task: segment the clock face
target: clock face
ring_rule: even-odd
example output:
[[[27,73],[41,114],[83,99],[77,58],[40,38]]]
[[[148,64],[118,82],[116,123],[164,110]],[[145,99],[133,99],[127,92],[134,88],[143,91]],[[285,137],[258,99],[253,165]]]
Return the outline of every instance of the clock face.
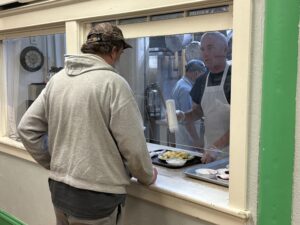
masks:
[[[23,68],[28,71],[33,72],[38,71],[43,65],[44,61],[44,57],[42,53],[41,53],[39,49],[33,46],[30,46],[23,49],[20,56],[20,62]]]

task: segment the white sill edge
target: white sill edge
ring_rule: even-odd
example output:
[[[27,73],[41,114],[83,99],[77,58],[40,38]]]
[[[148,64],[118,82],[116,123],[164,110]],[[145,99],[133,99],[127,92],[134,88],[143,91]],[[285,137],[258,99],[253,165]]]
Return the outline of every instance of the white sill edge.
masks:
[[[162,193],[182,200],[185,201],[197,204],[210,209],[234,216],[239,218],[245,220],[249,219],[251,214],[250,211],[235,208],[229,207],[225,207],[211,203],[204,201],[198,201],[189,197],[182,195],[179,194],[173,191],[171,191],[157,187],[154,184],[147,187],[139,183],[136,178],[131,178],[131,182],[143,188],[147,188],[153,191]],[[159,173],[158,176],[160,176]]]
[[[3,144],[8,145],[8,146],[16,148],[21,150],[26,151],[26,150],[22,143],[9,138],[10,137],[0,137],[0,143]]]

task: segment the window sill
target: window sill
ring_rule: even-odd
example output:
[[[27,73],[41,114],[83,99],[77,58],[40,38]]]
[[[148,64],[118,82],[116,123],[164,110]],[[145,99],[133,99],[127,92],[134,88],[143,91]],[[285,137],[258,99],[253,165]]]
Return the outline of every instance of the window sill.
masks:
[[[159,166],[155,166],[158,170],[159,174],[156,183],[148,187],[140,184],[134,179],[132,179],[132,184],[127,189],[128,194],[136,198],[142,199],[179,212],[214,224],[231,225],[241,225],[246,223],[250,216],[250,212],[248,211],[232,208],[229,205],[229,193],[227,188],[187,177],[183,173],[183,169],[169,169]],[[35,162],[25,149],[22,143],[12,140],[7,137],[0,137],[0,151],[10,155],[30,161]],[[148,143],[148,149],[162,148],[161,146]]]
[[[0,152],[2,152],[15,156],[32,162],[36,162],[34,160],[28,153],[21,142],[18,142],[7,137],[0,137]]]
[[[139,198],[174,210],[179,212],[214,224],[231,225],[237,225],[246,224],[246,223],[250,216],[250,212],[245,210],[236,209],[229,206],[229,193],[228,188],[205,182],[185,176],[183,172],[186,169],[170,169],[155,165],[159,173],[156,183],[148,187],[143,186],[134,179],[133,178],[132,185],[127,188],[128,194]],[[163,146],[148,143],[148,149],[150,150],[161,149]]]

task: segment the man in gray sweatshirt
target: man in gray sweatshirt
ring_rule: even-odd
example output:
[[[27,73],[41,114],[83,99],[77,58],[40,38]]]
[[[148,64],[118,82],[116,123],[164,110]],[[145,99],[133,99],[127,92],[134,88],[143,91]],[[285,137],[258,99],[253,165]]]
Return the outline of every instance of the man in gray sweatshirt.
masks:
[[[19,134],[25,147],[35,160],[45,168],[49,170],[49,185],[57,219],[57,225],[77,224],[110,225],[121,224],[121,215],[126,195],[126,186],[130,184],[131,176],[136,177],[141,184],[149,185],[155,182],[158,173],[152,166],[143,131],[143,122],[132,92],[128,84],[116,71],[113,66],[119,59],[124,49],[132,47],[124,41],[123,33],[118,27],[108,23],[101,23],[92,28],[88,34],[86,42],[82,45],[81,50],[84,54],[78,55],[68,55],[65,59],[65,68],[51,78],[46,87],[24,115],[18,127]]]

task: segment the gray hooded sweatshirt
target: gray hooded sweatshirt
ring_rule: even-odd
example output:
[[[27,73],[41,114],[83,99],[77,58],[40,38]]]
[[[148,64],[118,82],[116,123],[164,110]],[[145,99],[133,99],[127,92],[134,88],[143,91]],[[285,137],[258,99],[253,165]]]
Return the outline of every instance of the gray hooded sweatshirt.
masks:
[[[144,135],[142,118],[131,89],[126,81],[108,64],[100,57],[90,54],[66,56],[64,69],[51,78],[46,87],[23,116],[18,127],[19,134],[25,147],[35,160],[46,169],[50,169],[50,178],[77,188],[109,193],[121,194],[126,193],[125,186],[129,184],[131,175],[137,178],[139,182],[147,185],[151,183],[153,176],[153,171],[150,157],[148,153]],[[48,133],[48,146],[44,144]]]

